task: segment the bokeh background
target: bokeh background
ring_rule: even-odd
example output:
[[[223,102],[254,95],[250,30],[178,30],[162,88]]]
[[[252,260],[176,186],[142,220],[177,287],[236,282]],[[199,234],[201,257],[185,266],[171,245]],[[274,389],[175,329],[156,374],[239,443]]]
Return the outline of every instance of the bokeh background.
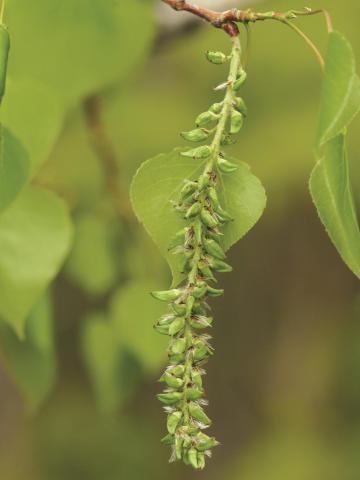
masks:
[[[12,75],[38,77],[45,85],[63,93],[61,118],[54,143],[49,142],[45,163],[37,171],[32,182],[58,192],[70,206],[75,228],[74,245],[61,273],[32,314],[43,326],[34,333],[28,320],[28,339],[22,343],[5,326],[1,337],[0,398],[0,478],[7,480],[153,480],[205,478],[209,480],[359,480],[360,474],[360,291],[358,281],[341,261],[327,237],[311,203],[307,183],[313,164],[312,147],[315,137],[322,72],[310,50],[290,29],[273,22],[253,25],[252,45],[244,94],[250,113],[239,142],[232,149],[232,153],[250,164],[268,192],[268,207],[262,220],[229,254],[235,271],[220,279],[227,295],[213,303],[216,322],[213,332],[216,354],[209,363],[206,384],[210,415],[214,421],[212,431],[221,441],[205,471],[200,473],[168,463],[168,450],[159,441],[165,431],[163,410],[154,396],[161,386],[156,382],[166,361],[165,342],[151,328],[162,308],[147,293],[169,285],[169,269],[134,218],[127,198],[131,178],[143,160],[182,144],[178,132],[191,128],[194,117],[218,98],[212,88],[226,76],[226,69],[209,65],[202,54],[208,49],[228,49],[228,40],[223,33],[207,26],[163,30],[153,1],[118,1],[124,21],[117,35],[94,45],[82,41],[83,28],[97,30],[97,18],[105,33],[117,28],[102,12],[98,1],[79,1],[60,31],[53,28],[61,13],[54,6],[53,0],[9,1],[7,19],[13,39]],[[348,37],[360,59],[359,4],[357,0],[328,1],[308,1],[307,6],[329,8],[336,27]],[[360,203],[360,118],[349,131],[349,149],[354,190]],[[326,44],[325,20],[315,17],[298,21],[324,51]],[[304,6],[293,0],[256,2],[259,10],[285,10]],[[44,138],[49,139],[51,124],[38,103],[29,124],[43,114]],[[91,28],[81,8],[96,11]],[[81,75],[90,80],[84,89],[79,79]]]

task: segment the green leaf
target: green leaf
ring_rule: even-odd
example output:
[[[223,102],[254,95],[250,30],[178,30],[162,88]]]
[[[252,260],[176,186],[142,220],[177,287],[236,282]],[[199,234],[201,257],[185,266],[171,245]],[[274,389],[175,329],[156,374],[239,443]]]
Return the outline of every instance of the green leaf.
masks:
[[[118,276],[120,264],[115,254],[116,248],[116,240],[112,226],[109,222],[98,216],[90,215],[83,215],[75,222],[75,232],[73,248],[66,266],[66,271],[71,279],[82,287],[84,291],[91,295],[104,295],[114,284]]]
[[[0,317],[11,325],[20,337],[24,336],[25,321],[34,305],[49,284],[57,274],[70,247],[71,233],[71,226],[66,206],[63,201],[51,193],[35,188],[27,188],[0,217]]]
[[[131,188],[131,198],[136,215],[157,245],[169,264],[173,275],[173,285],[178,284],[182,280],[177,256],[169,253],[168,248],[174,234],[187,224],[174,209],[171,202],[177,200],[185,179],[197,179],[204,168],[204,163],[180,156],[180,149],[176,149],[168,154],[162,154],[145,162],[140,168],[134,178]],[[222,175],[221,180],[220,198],[224,207],[233,217],[236,221],[229,223],[224,229],[223,246],[226,251],[247,233],[256,223],[263,213],[266,203],[266,197],[265,192],[260,182],[251,172],[247,164],[231,158],[229,160],[239,165],[238,170],[230,175]]]
[[[13,46],[10,57],[9,72],[15,79],[32,77],[53,88],[66,104],[73,103],[80,98],[99,90],[122,78],[130,72],[143,58],[154,32],[152,17],[152,3],[141,0],[134,0],[127,2],[88,0],[63,0],[59,2],[40,0],[33,2],[26,0],[12,0],[7,6],[7,19]]]
[[[5,323],[1,324],[0,333],[0,343],[5,360],[5,364],[10,374],[14,379],[23,395],[29,410],[34,411],[46,400],[54,385],[56,374],[57,366],[54,341],[54,336],[53,313],[50,295],[45,295],[38,303],[32,311],[26,321],[25,334],[25,340],[20,340],[14,333]]]
[[[10,205],[24,186],[27,180],[29,167],[29,160],[28,155],[21,143],[8,129],[0,125],[0,212]]]
[[[335,32],[330,34],[329,46],[326,60],[319,129],[316,148],[316,155],[317,161],[310,178],[310,191],[320,217],[331,239],[345,263],[360,279],[360,231],[356,213],[356,209],[351,187],[348,161],[346,153],[345,138],[346,129],[360,108],[360,82],[355,72],[355,60],[351,46],[341,34]]]
[[[1,123],[12,131],[20,140],[28,152],[30,157],[31,169],[33,171],[38,167],[47,159],[54,144],[61,131],[64,114],[57,97],[50,88],[36,80],[30,78],[26,78],[19,80],[14,80],[8,77],[7,84],[6,93],[2,103],[0,113]]]
[[[120,289],[114,296],[111,303],[111,320],[114,330],[119,342],[137,357],[146,372],[152,374],[157,371],[165,360],[164,350],[167,344],[167,338],[160,335],[154,331],[152,327],[164,312],[164,307],[161,303],[154,300],[149,293],[154,285],[141,281],[134,281],[125,287]]]

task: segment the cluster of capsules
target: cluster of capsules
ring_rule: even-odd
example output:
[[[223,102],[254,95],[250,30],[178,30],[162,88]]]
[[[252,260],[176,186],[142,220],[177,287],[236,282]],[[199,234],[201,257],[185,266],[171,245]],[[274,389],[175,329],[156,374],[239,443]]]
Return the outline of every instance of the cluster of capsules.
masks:
[[[240,131],[246,111],[245,102],[235,94],[246,78],[245,72],[240,68],[235,78],[231,78],[219,87],[227,90],[224,102],[213,104],[208,111],[200,114],[196,120],[196,129],[181,134],[183,138],[191,142],[204,142],[213,136],[212,145],[202,145],[180,154],[202,162],[204,169],[199,178],[186,180],[174,207],[186,222],[186,226],[174,236],[169,249],[181,258],[181,270],[185,277],[184,282],[177,288],[165,291],[159,291],[152,294],[156,299],[169,303],[170,311],[159,320],[155,327],[158,332],[171,337],[168,350],[169,364],[160,380],[166,386],[164,391],[157,396],[164,405],[167,416],[167,434],[162,441],[172,447],[171,461],[182,460],[196,469],[203,469],[205,465],[205,457],[211,455],[211,449],[219,444],[216,439],[203,432],[212,424],[204,409],[208,402],[204,398],[203,382],[202,378],[205,373],[203,367],[207,360],[214,353],[209,341],[211,337],[203,332],[214,323],[207,302],[208,297],[222,296],[224,290],[213,287],[216,272],[231,272],[232,267],[225,262],[225,253],[221,244],[222,228],[233,219],[230,213],[224,209],[218,195],[218,181],[220,175],[231,175],[238,169],[237,165],[227,160],[221,150],[222,145],[230,143],[232,135]],[[208,59],[214,63],[223,63],[230,58],[219,52],[207,52]]]

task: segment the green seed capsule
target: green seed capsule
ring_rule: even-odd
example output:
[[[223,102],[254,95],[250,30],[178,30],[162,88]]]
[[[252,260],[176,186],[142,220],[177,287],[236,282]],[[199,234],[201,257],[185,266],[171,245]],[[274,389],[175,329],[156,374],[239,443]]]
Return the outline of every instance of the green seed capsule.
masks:
[[[206,251],[211,255],[221,260],[225,258],[226,256],[224,251],[220,245],[219,244],[219,243],[212,239],[206,239],[204,242],[204,246]]]
[[[201,452],[198,452],[197,458],[198,462],[198,467],[201,471],[202,470],[204,469],[206,465],[205,458],[205,454]]]
[[[213,318],[209,317],[200,317],[196,316],[192,318],[191,323],[192,328],[193,328],[196,330],[201,330],[206,329],[210,327],[213,321]]]
[[[203,228],[201,221],[197,220],[196,220],[193,225],[195,237],[196,242],[199,246],[202,242],[202,238]]]
[[[153,293],[150,294],[156,299],[167,302],[172,301],[173,301],[179,298],[182,292],[180,289],[171,289],[173,290],[151,292]]]
[[[187,388],[185,394],[187,400],[196,400],[200,399],[203,395],[203,391],[193,387],[191,388]]]
[[[180,332],[185,326],[185,318],[177,318],[177,319],[173,321],[169,328],[169,335],[173,336]]]
[[[212,153],[212,149],[210,146],[206,145],[205,146],[201,146],[190,150],[185,152],[181,152],[182,157],[183,156],[188,157],[195,159],[204,159],[209,157]]]
[[[212,228],[216,227],[219,223],[217,219],[212,215],[208,209],[204,208],[202,208],[200,214],[200,218],[204,225],[210,228]]]
[[[208,346],[202,342],[200,341],[199,341],[194,351],[194,360],[196,361],[200,361],[212,354],[212,353]]]
[[[186,314],[186,305],[184,304],[179,304],[173,303],[171,306],[174,311],[177,315],[181,316]]]
[[[216,213],[221,216],[223,220],[228,221],[234,221],[234,217],[228,212],[225,210],[220,206],[219,206],[215,208]]]
[[[222,289],[216,289],[212,287],[208,286],[207,292],[209,296],[213,297],[217,297],[222,295],[224,294],[224,290]]]
[[[204,298],[207,292],[207,285],[205,282],[194,287],[193,291],[193,295],[196,299],[200,299]]]
[[[184,217],[188,219],[196,217],[200,212],[201,208],[201,206],[200,204],[196,202],[188,209]]]
[[[210,280],[216,281],[215,277],[214,277],[212,272],[208,264],[204,262],[199,262],[199,268],[204,278]]]
[[[231,117],[230,132],[232,134],[238,134],[243,126],[244,120],[242,113],[241,113],[236,110],[235,109],[232,113]]]
[[[198,389],[202,390],[203,388],[202,377],[200,372],[196,369],[192,369],[191,374],[191,378],[192,382]]]
[[[233,85],[233,87],[234,91],[238,91],[245,82],[247,78],[247,74],[245,71],[241,71],[239,74],[239,75]]]
[[[209,111],[201,113],[198,117],[197,117],[195,122],[198,127],[203,127],[209,124],[210,123],[217,121],[219,117],[212,111]]]
[[[192,309],[194,305],[195,301],[195,298],[193,296],[189,296],[187,299],[186,304],[186,315],[187,317],[191,315]]]
[[[163,403],[167,405],[172,405],[176,403],[182,399],[182,393],[180,392],[164,392],[166,393],[161,393],[157,395],[157,398]]]
[[[213,113],[216,114],[220,114],[223,108],[223,102],[218,102],[220,103],[215,103],[211,106],[209,110]]]
[[[247,106],[242,98],[239,97],[235,99],[234,103],[234,107],[245,117],[247,116],[248,112]]]
[[[216,258],[210,260],[210,264],[211,268],[217,272],[221,273],[225,273],[232,272],[233,268],[230,265],[223,261]]]
[[[177,389],[181,388],[183,384],[183,380],[172,375],[172,374],[165,372],[160,379],[160,381],[166,383],[170,388],[174,388]]]
[[[171,374],[177,377],[181,377],[184,374],[185,370],[185,366],[183,365],[175,365],[177,366],[173,366],[170,370]]]
[[[189,463],[194,469],[198,469],[198,455],[197,450],[193,447],[189,449],[187,454],[189,462]]]
[[[161,443],[162,443],[169,446],[173,445],[175,441],[174,436],[170,434],[167,434],[166,436],[161,439]]]
[[[186,132],[182,132],[181,135],[183,139],[192,142],[202,142],[209,138],[210,133],[208,130],[201,128]]]
[[[239,166],[233,163],[232,163],[225,159],[219,156],[217,164],[220,171],[225,174],[232,173],[238,170]]]
[[[182,412],[178,411],[177,411],[169,414],[167,418],[167,428],[169,433],[171,434],[175,434],[175,432],[180,421],[182,417]]]
[[[182,200],[195,192],[198,186],[196,182],[191,181],[187,181],[184,186],[181,190],[180,195],[180,199]]]
[[[225,63],[228,59],[228,58],[224,53],[217,51],[208,51],[207,50],[206,55],[207,60],[214,64],[220,65]]]
[[[196,438],[197,438],[197,449],[202,452],[210,449],[219,445],[219,443],[214,437],[210,437],[207,435],[201,432],[199,432]]]
[[[177,460],[181,460],[182,458],[183,448],[183,439],[180,437],[176,437],[175,440],[175,448],[176,458]]]
[[[164,315],[163,318],[162,316],[158,322],[158,325],[162,326],[166,325],[170,325],[175,319],[177,317],[171,314],[167,314],[169,315]]]
[[[182,354],[175,354],[169,355],[169,359],[170,363],[174,364],[181,363],[185,361],[185,355],[184,353]]]
[[[156,324],[155,326],[154,324],[154,329],[159,333],[163,335],[169,335],[169,326],[167,325],[162,325]]]
[[[177,355],[180,354],[184,353],[186,349],[186,341],[184,338],[180,338],[171,344],[170,348],[171,354]]]
[[[7,74],[8,59],[10,47],[10,37],[6,25],[0,25],[0,101],[1,101],[5,93],[6,82]]]
[[[192,402],[190,402],[189,406],[189,410],[192,417],[205,425],[210,425],[211,421],[204,411],[201,406],[196,403]]]

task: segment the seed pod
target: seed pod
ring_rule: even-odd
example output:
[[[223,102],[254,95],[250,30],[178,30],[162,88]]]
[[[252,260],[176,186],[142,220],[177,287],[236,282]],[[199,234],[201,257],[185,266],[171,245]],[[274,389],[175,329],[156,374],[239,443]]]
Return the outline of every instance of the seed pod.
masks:
[[[206,145],[205,146],[201,146],[190,150],[185,152],[181,152],[179,153],[183,156],[188,157],[195,159],[204,159],[209,157],[212,153],[212,149],[210,146]]]
[[[198,462],[198,468],[201,470],[203,470],[205,467],[206,466],[205,461],[205,454],[201,452],[198,452],[197,458]]]
[[[195,237],[196,242],[199,246],[202,242],[202,238],[203,228],[201,221],[197,220],[196,220],[193,225]]]
[[[170,413],[167,418],[167,428],[169,433],[171,434],[175,434],[175,432],[180,421],[182,416],[182,412],[178,411],[177,411]]]
[[[208,347],[207,345],[200,341],[196,346],[194,352],[193,356],[195,361],[200,361],[211,355],[212,352],[211,351]]]
[[[201,209],[201,205],[197,202],[196,201],[187,211],[185,217],[186,218],[188,219],[193,218],[199,214]]]
[[[232,134],[238,134],[243,126],[244,121],[243,114],[239,112],[235,109],[232,113],[231,117],[230,132]]]
[[[175,320],[172,323],[169,328],[169,335],[173,336],[180,332],[183,329],[185,325],[185,318],[182,318],[180,317]]]
[[[10,37],[6,26],[0,24],[0,103],[5,93],[7,73],[8,59],[10,47]]]
[[[175,441],[174,436],[170,434],[167,434],[166,436],[161,439],[161,443],[162,443],[169,446],[173,445]]]
[[[180,316],[184,315],[186,312],[186,305],[182,303],[181,304],[173,303],[171,306],[175,313]]]
[[[197,440],[197,449],[202,452],[210,449],[219,445],[219,443],[214,437],[210,437],[202,432],[199,432],[196,438]]]
[[[154,324],[154,329],[159,333],[163,335],[169,335],[169,326],[167,325],[162,325],[156,324],[155,326]]]
[[[198,185],[197,186],[197,182],[189,181],[187,181],[184,186],[181,190],[180,195],[180,199],[182,200],[188,196],[189,195],[193,194],[196,190]]]
[[[214,207],[219,206],[217,205],[221,205],[220,204],[216,189],[214,187],[210,187],[208,190],[208,195],[211,202]]]
[[[199,268],[203,277],[206,279],[216,281],[215,277],[214,277],[212,272],[207,262],[199,262]]]
[[[190,401],[189,406],[189,410],[192,417],[205,425],[210,425],[211,421],[204,411],[201,406],[196,403]]]
[[[185,352],[186,348],[186,340],[183,338],[179,338],[171,344],[170,349],[171,354],[178,355],[178,354],[182,354]]]
[[[189,463],[194,469],[198,469],[198,463],[197,456],[198,458],[197,450],[193,447],[192,447],[188,450],[187,455]]]
[[[183,139],[192,142],[202,142],[206,140],[209,137],[210,133],[209,131],[203,128],[199,128],[191,131],[186,132],[182,132],[181,135]]]
[[[207,292],[207,284],[204,282],[201,283],[194,287],[193,292],[192,292],[194,297],[197,299],[203,299]]]
[[[207,60],[214,64],[220,65],[225,63],[228,59],[228,58],[224,53],[217,51],[208,51],[207,50],[206,55]]]
[[[209,111],[216,114],[220,114],[223,108],[223,102],[218,102],[220,103],[215,103],[210,107]]]
[[[232,173],[237,170],[238,170],[239,166],[233,163],[232,163],[225,159],[219,156],[217,164],[220,171],[225,174]]]
[[[183,365],[177,365],[172,367],[171,367],[170,371],[172,375],[177,376],[175,377],[180,377],[184,374],[185,370],[185,366]]]
[[[170,302],[175,300],[179,298],[182,293],[183,292],[179,289],[171,289],[173,290],[151,292],[151,294],[154,298],[159,300],[161,301]]]
[[[215,208],[216,213],[221,216],[223,220],[230,221],[234,221],[234,217],[228,212],[225,210],[220,206],[216,207],[218,208]]]
[[[169,325],[174,321],[176,317],[174,315],[170,314],[162,316],[159,320],[158,323],[160,326]]]
[[[211,268],[217,272],[221,273],[225,273],[232,272],[233,268],[230,265],[223,261],[216,258],[210,260],[210,264]]]
[[[185,394],[187,400],[196,400],[200,399],[203,395],[203,391],[198,389],[198,388],[191,387],[186,389]]]
[[[182,456],[183,448],[183,439],[180,437],[175,437],[175,450],[176,458],[177,460],[181,460]]]
[[[181,363],[185,361],[185,355],[184,353],[182,354],[170,354],[169,356],[169,360],[171,364],[176,364]]]
[[[214,112],[210,111],[207,111],[202,113],[197,117],[195,122],[198,127],[203,127],[209,124],[209,123],[217,121],[219,117]]]
[[[204,174],[200,176],[199,181],[199,190],[201,191],[210,184],[210,176],[208,172],[205,172]]]
[[[182,393],[180,392],[170,391],[172,392],[166,392],[158,394],[157,397],[161,402],[167,405],[171,405],[175,404],[182,399]]]
[[[246,105],[244,101],[241,97],[237,97],[234,102],[234,107],[245,117],[247,116],[248,112],[247,106]]]
[[[238,91],[245,82],[247,78],[247,74],[243,69],[239,74],[233,85],[233,87],[234,91]]]
[[[219,244],[219,243],[212,239],[206,239],[204,242],[204,246],[206,251],[211,255],[221,260],[225,258],[226,256],[224,251],[220,245]]]
[[[202,330],[211,327],[213,320],[213,318],[204,316],[200,316],[196,315],[191,319],[191,326],[196,330]]]
[[[208,209],[204,208],[202,208],[200,214],[200,218],[203,224],[208,227],[211,228],[212,228],[216,227],[219,223],[217,219],[212,215]]]
[[[195,298],[193,296],[189,296],[187,299],[186,304],[186,315],[187,317],[191,315],[192,309],[195,302]]]
[[[167,386],[171,388],[178,389],[183,385],[183,380],[174,376],[171,374],[167,372],[165,372],[161,377],[159,381],[165,383],[166,383]]]
[[[224,290],[222,289],[216,289],[212,287],[208,286],[207,292],[209,296],[213,297],[217,297],[222,295],[224,294]]]
[[[200,371],[196,369],[192,369],[191,374],[191,378],[192,382],[198,389],[202,390],[203,386],[202,381],[202,377]]]

